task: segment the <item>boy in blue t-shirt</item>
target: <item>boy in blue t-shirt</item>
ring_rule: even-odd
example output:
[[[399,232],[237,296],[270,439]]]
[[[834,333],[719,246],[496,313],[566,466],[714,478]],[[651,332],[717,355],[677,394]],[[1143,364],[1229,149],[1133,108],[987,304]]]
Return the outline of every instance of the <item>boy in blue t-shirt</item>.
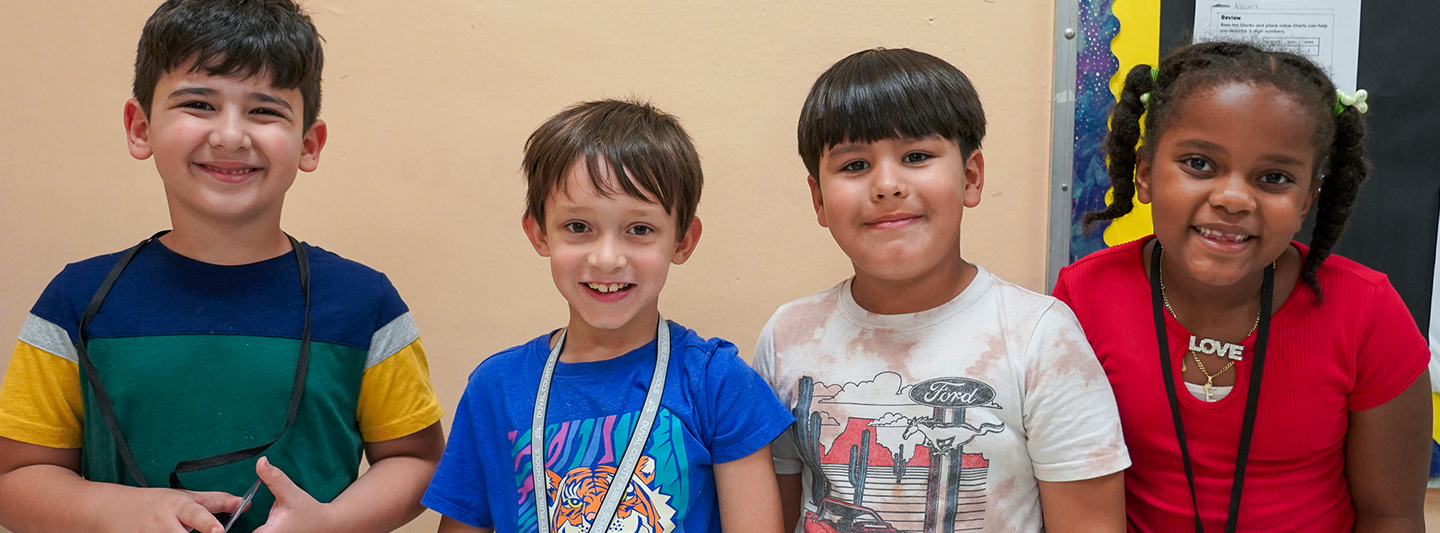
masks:
[[[328,129],[318,117],[323,56],[320,37],[308,16],[291,0],[169,0],[155,10],[142,31],[135,64],[134,96],[123,108],[129,151],[136,159],[153,159],[165,192],[173,229],[123,253],[104,255],[68,265],[46,288],[26,319],[0,388],[0,525],[15,531],[31,532],[290,531],[384,532],[395,529],[424,511],[418,500],[444,447],[439,411],[415,324],[394,286],[379,272],[287,236],[280,227],[283,199],[299,171],[315,171]],[[359,477],[362,454],[372,466]]]
[[[793,419],[729,341],[705,338],[677,324],[662,321],[656,304],[670,265],[686,262],[702,234],[695,214],[703,181],[697,153],[675,118],[643,103],[608,100],[578,104],[549,119],[527,140],[524,167],[529,187],[523,228],[538,253],[550,259],[553,281],[570,306],[568,327],[489,357],[474,372],[456,412],[452,437],[422,503],[444,515],[440,531],[561,532],[600,531],[649,532],[720,531],[779,532],[781,510],[768,445]],[[624,479],[624,489],[608,495],[612,478]],[[535,471],[531,458],[543,459]]]

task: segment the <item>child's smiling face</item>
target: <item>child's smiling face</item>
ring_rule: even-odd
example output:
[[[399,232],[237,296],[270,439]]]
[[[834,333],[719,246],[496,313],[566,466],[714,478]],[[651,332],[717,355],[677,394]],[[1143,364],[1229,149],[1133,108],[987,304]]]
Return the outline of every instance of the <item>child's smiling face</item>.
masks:
[[[583,325],[600,330],[634,329],[653,335],[658,296],[666,281],[670,264],[683,264],[693,251],[702,230],[698,218],[693,220],[685,235],[679,236],[675,216],[658,203],[646,201],[618,192],[607,197],[595,189],[582,158],[577,158],[565,176],[564,186],[556,190],[546,202],[544,227],[528,215],[524,220],[525,231],[539,254],[549,258],[554,282],[571,309],[571,328]],[[605,177],[614,186],[615,175]]]
[[[1314,115],[1286,93],[1270,85],[1229,83],[1196,92],[1178,104],[1182,106],[1163,129],[1149,161],[1142,160],[1137,166],[1136,184],[1140,202],[1153,203],[1154,232],[1165,250],[1168,265],[1180,265],[1190,277],[1207,286],[1222,287],[1235,284],[1275,261],[1298,231],[1319,187],[1313,181],[1316,155]]]
[[[125,117],[131,155],[141,160],[153,156],[171,207],[172,217],[232,224],[272,218],[278,220],[285,193],[295,179],[297,170],[314,171],[326,138],[326,124],[317,120],[307,131],[303,126],[303,99],[298,89],[279,89],[271,86],[268,73],[243,78],[206,75],[203,68],[192,73],[180,68],[161,75],[155,89],[155,98],[147,115],[134,98],[126,104]]]
[[[820,158],[819,175],[810,179],[812,198],[819,223],[829,229],[834,239],[854,264],[857,274],[894,282],[919,279],[951,262],[960,262],[960,228],[964,208],[977,206],[983,185],[983,159],[978,149],[965,158],[956,141],[934,135],[918,139],[886,139],[871,143],[843,143],[827,149]]]

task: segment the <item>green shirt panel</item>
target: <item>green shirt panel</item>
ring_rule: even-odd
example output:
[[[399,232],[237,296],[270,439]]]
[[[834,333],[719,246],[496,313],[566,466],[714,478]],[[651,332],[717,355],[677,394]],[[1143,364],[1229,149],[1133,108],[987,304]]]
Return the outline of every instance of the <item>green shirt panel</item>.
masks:
[[[300,341],[293,339],[231,335],[180,335],[91,339],[87,347],[113,405],[125,438],[150,486],[169,486],[169,475],[177,463],[261,445],[275,438],[283,428],[292,392]],[[319,502],[330,502],[357,478],[363,445],[355,415],[367,352],[353,347],[312,341],[305,390],[295,422],[279,442],[262,454]],[[127,472],[97,405],[92,387],[81,375],[85,414],[81,473],[88,480],[138,485]],[[191,490],[227,492],[241,496],[257,478],[254,467],[257,458],[181,475],[182,482]],[[248,532],[264,523],[274,498],[263,485],[251,506],[231,531]]]

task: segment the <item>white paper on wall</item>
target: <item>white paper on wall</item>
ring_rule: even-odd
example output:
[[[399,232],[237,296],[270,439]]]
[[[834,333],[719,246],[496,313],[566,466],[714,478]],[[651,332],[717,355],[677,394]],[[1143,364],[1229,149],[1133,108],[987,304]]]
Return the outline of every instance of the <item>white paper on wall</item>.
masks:
[[[1356,90],[1356,74],[1358,59],[1360,8],[1361,0],[1266,0],[1234,1],[1196,0],[1194,27],[1195,42],[1227,40],[1261,44],[1304,55],[1327,70],[1338,89],[1351,93]]]

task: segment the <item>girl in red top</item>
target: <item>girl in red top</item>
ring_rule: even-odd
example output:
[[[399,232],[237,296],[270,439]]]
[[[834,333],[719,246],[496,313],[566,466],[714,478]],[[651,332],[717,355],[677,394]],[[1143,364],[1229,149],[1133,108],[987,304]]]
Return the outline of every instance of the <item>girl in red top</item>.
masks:
[[[1304,57],[1232,43],[1204,43],[1178,50],[1154,69],[1142,64],[1128,73],[1106,143],[1115,203],[1087,217],[1087,222],[1110,220],[1132,211],[1131,194],[1152,205],[1155,236],[1093,253],[1061,271],[1054,293],[1076,312],[1113,386],[1133,464],[1125,476],[1129,530],[1144,532],[1221,531],[1422,532],[1430,421],[1427,344],[1386,276],[1330,252],[1344,229],[1369,168],[1363,157],[1364,99],[1340,98],[1326,74]],[[1317,223],[1309,247],[1291,241],[1314,203]]]

